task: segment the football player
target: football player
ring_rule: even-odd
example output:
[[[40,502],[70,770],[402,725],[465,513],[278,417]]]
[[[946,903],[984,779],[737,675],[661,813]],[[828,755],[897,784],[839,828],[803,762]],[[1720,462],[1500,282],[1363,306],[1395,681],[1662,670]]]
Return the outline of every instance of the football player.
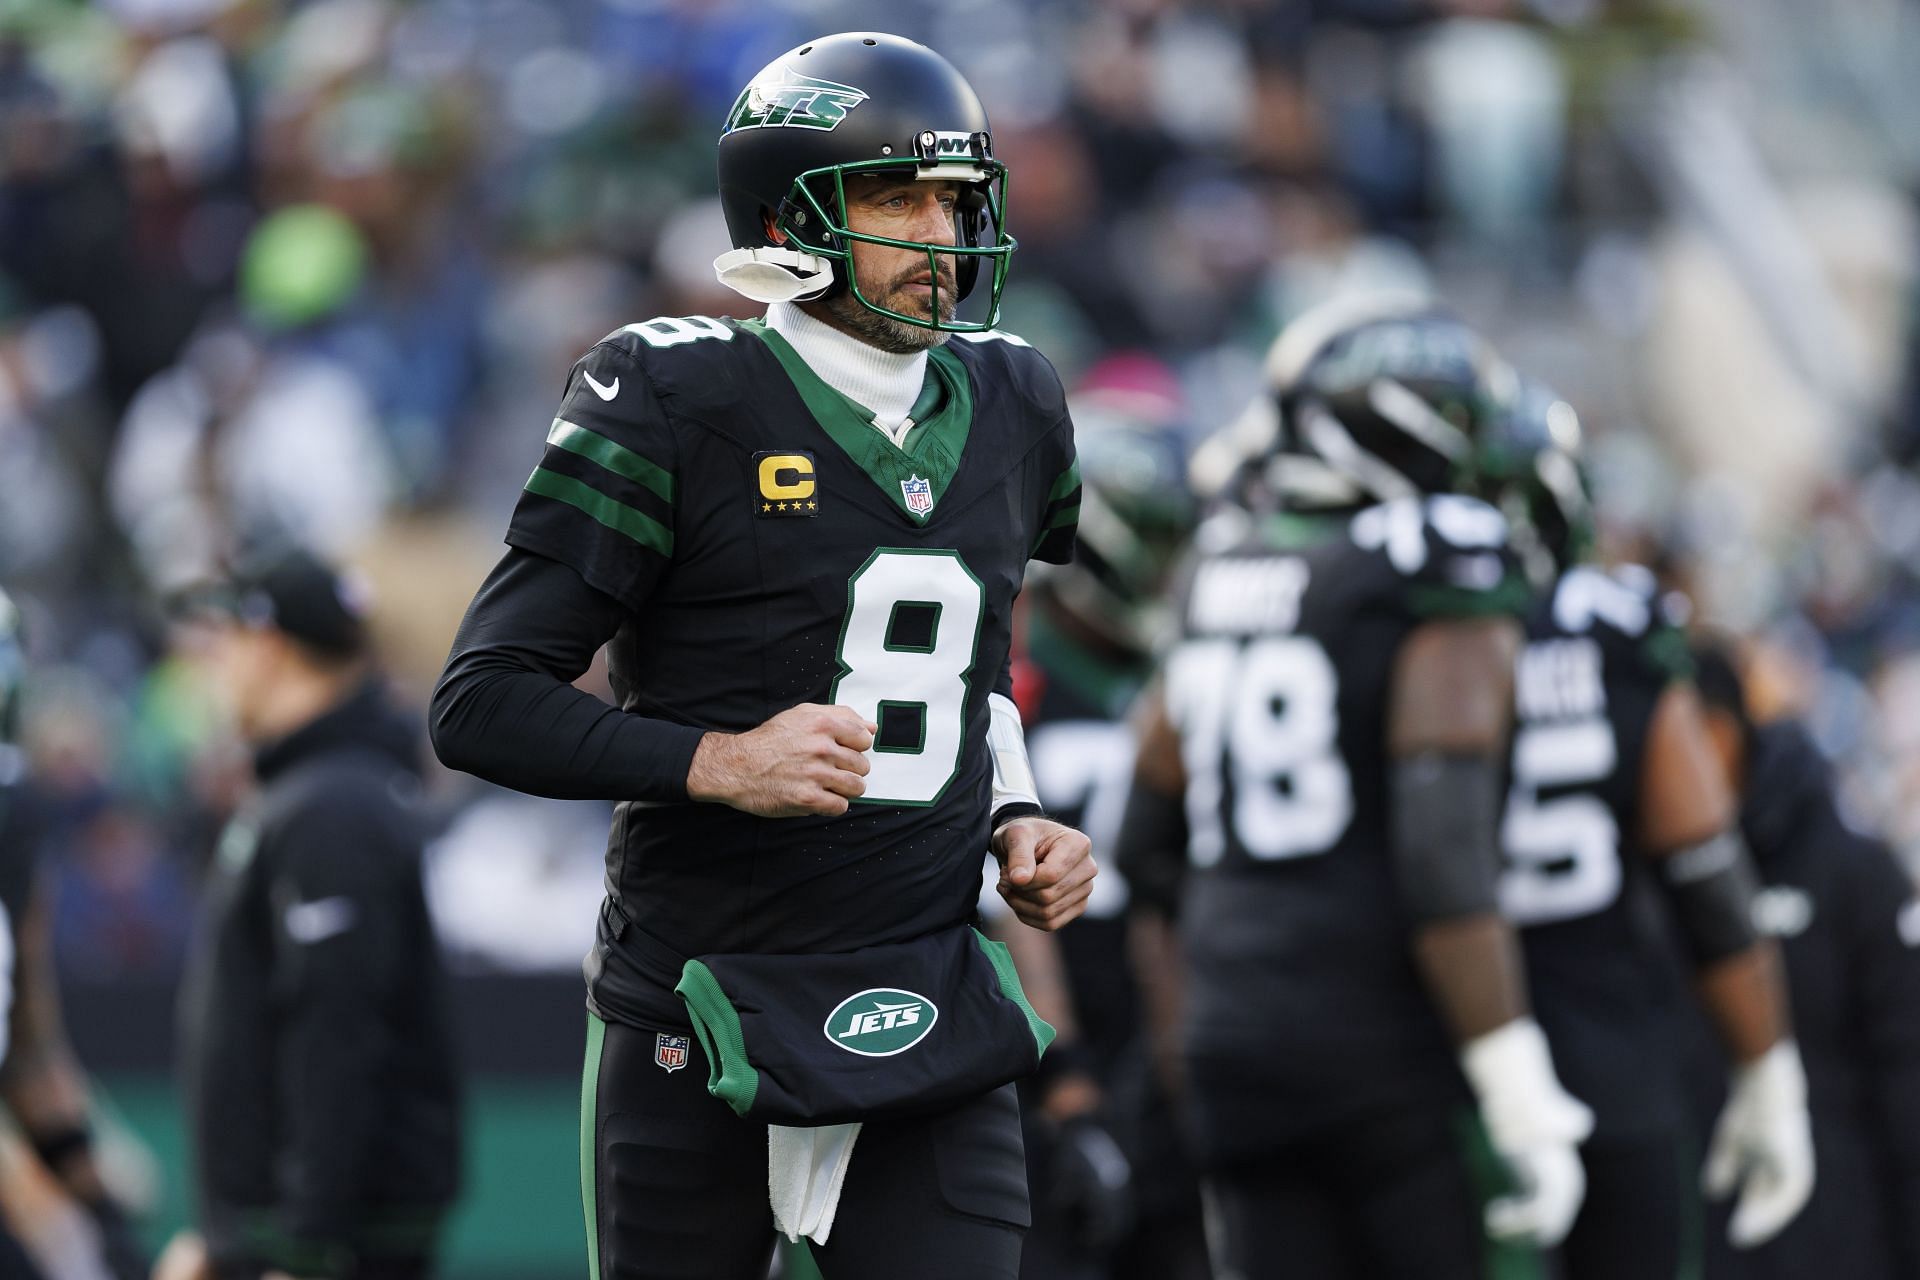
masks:
[[[1462,1279],[1486,1275],[1492,1249],[1555,1243],[1573,1219],[1583,1189],[1577,1150],[1591,1116],[1558,1082],[1543,1034],[1528,1012],[1517,943],[1498,909],[1498,833],[1524,587],[1500,513],[1465,493],[1513,379],[1484,341],[1455,318],[1420,303],[1377,300],[1309,312],[1281,335],[1269,359],[1270,393],[1255,404],[1230,503],[1203,523],[1179,610],[1183,631],[1144,714],[1143,742],[1118,855],[1139,903],[1178,918],[1181,946],[1161,961],[1187,967],[1181,1061],[1208,1201],[1215,1268],[1234,1277]],[[1488,1141],[1514,1177],[1500,1195],[1474,1177]],[[1166,867],[1167,850],[1187,852],[1184,877]]]
[[[1133,742],[1125,717],[1147,679],[1171,618],[1167,600],[1170,575],[1194,524],[1194,503],[1185,481],[1182,404],[1170,373],[1143,356],[1121,354],[1093,368],[1070,398],[1084,491],[1074,563],[1037,568],[1022,599],[1022,642],[1013,673],[1040,801],[1051,816],[1087,832],[1097,850],[1113,846],[1132,772]],[[1162,1096],[1149,1085],[1127,952],[1124,881],[1107,868],[1076,928],[1053,935],[1009,928],[1004,936],[1026,964],[1040,948],[1057,947],[1075,1040],[1063,1030],[1029,1090],[1041,1125],[1029,1125],[1029,1164],[1038,1202],[1022,1268],[1027,1277],[1136,1276],[1168,1280],[1207,1275],[1195,1182]],[[1126,1156],[1107,1149],[1108,1132],[1120,1140]],[[1030,968],[1047,973],[1045,957]]]
[[[1741,819],[1763,886],[1753,902],[1755,930],[1780,942],[1804,1060],[1819,1176],[1808,1204],[1776,1237],[1748,1250],[1726,1251],[1710,1240],[1704,1274],[1712,1280],[1789,1280],[1823,1274],[1881,1280],[1920,1275],[1920,1007],[1920,903],[1909,875],[1883,840],[1851,827],[1841,813],[1830,766],[1802,726],[1792,720],[1751,721],[1739,675],[1729,656],[1715,647],[1696,651],[1697,677],[1721,765],[1742,794]]]
[[[1002,222],[1004,175],[979,97],[938,53],[894,35],[846,32],[797,46],[752,78],[729,113],[718,144],[719,190],[735,248],[715,261],[722,282],[769,307],[765,321],[660,317],[617,330],[575,364],[541,458],[506,531],[511,548],[476,594],[432,703],[435,743],[446,762],[525,792],[618,799],[597,942],[587,963],[589,1038],[582,1139],[591,1264],[601,1278],[761,1278],[774,1241],[768,1125],[749,1124],[706,1088],[711,1067],[674,986],[689,958],[779,955],[796,979],[832,958],[947,937],[972,918],[984,849],[1001,859],[1001,893],[1023,923],[1055,930],[1084,909],[1095,871],[1085,836],[1040,815],[1008,673],[1013,605],[1029,559],[1069,559],[1080,492],[1065,395],[1049,363],[1023,341],[992,329],[1013,243]],[[833,1279],[1014,1277],[1028,1210],[1017,1103],[1008,1084],[939,1114],[868,1122],[786,1234],[811,1238],[820,1268]],[[570,686],[604,643],[618,709]],[[816,1036],[794,1054],[838,1053],[831,1037]]]
[[[63,1028],[54,969],[51,897],[41,885],[35,858],[35,827],[24,760],[15,739],[26,667],[20,612],[4,591],[0,591],[0,1099],[37,1157],[75,1202],[88,1210],[98,1230],[99,1261],[117,1280],[146,1275],[146,1259],[132,1226],[103,1182],[94,1148],[89,1089]],[[0,1276],[39,1276],[14,1239],[0,1225]]]
[[[1789,1028],[1776,948],[1753,931],[1748,913],[1756,881],[1692,680],[1685,639],[1667,613],[1651,574],[1632,566],[1609,571],[1587,561],[1592,542],[1587,492],[1578,462],[1579,424],[1571,407],[1541,386],[1529,385],[1494,452],[1510,470],[1499,494],[1541,594],[1529,612],[1516,677],[1517,721],[1509,798],[1500,833],[1508,864],[1501,881],[1502,908],[1520,928],[1538,1016],[1569,1088],[1596,1112],[1595,1133],[1582,1148],[1588,1195],[1562,1249],[1569,1280],[1650,1280],[1696,1273],[1700,1182],[1684,1119],[1682,1054],[1667,932],[1648,899],[1664,898],[1684,946],[1702,1003],[1734,1068],[1731,1097],[1706,1167],[1710,1190],[1742,1190],[1730,1231],[1743,1247],[1773,1236],[1795,1215],[1812,1187],[1812,1157],[1801,1065]]]

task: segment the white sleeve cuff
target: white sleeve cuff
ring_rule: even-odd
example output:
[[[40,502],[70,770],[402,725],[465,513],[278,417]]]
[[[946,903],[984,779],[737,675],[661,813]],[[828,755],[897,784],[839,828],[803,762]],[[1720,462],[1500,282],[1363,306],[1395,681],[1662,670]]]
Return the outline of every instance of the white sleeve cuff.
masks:
[[[1026,747],[1020,713],[1010,698],[998,693],[988,695],[989,724],[987,738],[992,767],[992,811],[996,814],[1006,806],[1018,804],[1040,807],[1036,783]]]

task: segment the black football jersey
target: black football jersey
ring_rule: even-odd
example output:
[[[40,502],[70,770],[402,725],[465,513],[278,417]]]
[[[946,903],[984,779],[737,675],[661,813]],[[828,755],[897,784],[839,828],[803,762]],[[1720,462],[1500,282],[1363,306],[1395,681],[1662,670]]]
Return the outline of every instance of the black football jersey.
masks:
[[[589,1000],[601,1015],[635,1023],[685,1022],[672,988],[684,958],[708,954],[838,952],[911,938],[970,916],[988,835],[991,771],[985,744],[988,693],[1009,691],[1010,618],[1028,559],[1070,559],[1080,489],[1064,395],[1049,363],[1010,335],[967,335],[930,353],[925,391],[901,446],[873,427],[870,414],[817,378],[781,336],[758,323],[699,317],[649,320],[610,334],[575,366],[547,445],[510,522],[510,544],[565,563],[632,612],[608,648],[611,685],[624,710],[704,729],[742,732],[801,702],[849,704],[880,726],[865,794],[844,817],[762,819],[720,805],[622,803],[614,813],[598,942],[588,962]]]
[[[1070,986],[1081,1039],[1101,1071],[1111,1067],[1138,1027],[1137,1005],[1127,954],[1125,911],[1129,899],[1126,884],[1110,855],[1117,844],[1135,759],[1134,737],[1125,717],[1151,672],[1150,662],[1094,653],[1067,636],[1039,609],[1031,611],[1025,633],[1025,685],[1031,690],[1022,707],[1026,739],[1040,802],[1051,818],[1085,832],[1102,864],[1083,917],[1055,935]]]
[[[1563,1084],[1596,1111],[1596,1133],[1621,1135],[1669,1130],[1679,1120],[1675,1022],[1680,1006],[1658,904],[1636,836],[1646,738],[1656,705],[1670,684],[1689,671],[1684,635],[1665,610],[1651,574],[1632,566],[1613,571],[1580,565],[1570,570],[1529,611],[1527,643],[1518,660],[1511,792],[1501,831],[1507,866],[1501,885],[1502,910],[1522,931],[1536,1016],[1547,1033]]]
[[[1237,1067],[1207,1070],[1208,1078],[1271,1101],[1264,1111],[1282,1128],[1318,1123],[1349,1108],[1424,1096],[1453,1101],[1465,1096],[1447,1037],[1413,965],[1390,862],[1386,730],[1392,672],[1402,640],[1421,623],[1442,618],[1520,612],[1527,598],[1498,512],[1474,499],[1439,496],[1383,504],[1337,518],[1219,516],[1203,528],[1182,603],[1183,638],[1165,666],[1165,695],[1186,767],[1190,871],[1181,917],[1191,968],[1189,1055]]]

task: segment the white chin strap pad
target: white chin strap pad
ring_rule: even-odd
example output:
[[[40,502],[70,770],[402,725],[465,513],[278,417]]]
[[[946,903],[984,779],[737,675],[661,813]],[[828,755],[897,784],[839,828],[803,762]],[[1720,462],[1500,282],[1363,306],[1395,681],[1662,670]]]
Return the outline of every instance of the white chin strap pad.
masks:
[[[719,255],[714,262],[715,275],[722,285],[754,301],[768,304],[804,300],[822,294],[834,281],[831,261],[818,255],[781,247],[738,248]]]

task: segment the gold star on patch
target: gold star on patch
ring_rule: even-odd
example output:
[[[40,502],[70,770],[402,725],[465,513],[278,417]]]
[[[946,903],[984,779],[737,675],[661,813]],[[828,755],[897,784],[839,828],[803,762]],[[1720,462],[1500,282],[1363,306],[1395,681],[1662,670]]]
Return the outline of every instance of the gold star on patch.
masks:
[[[788,504],[784,501],[777,504],[777,509],[781,511],[787,510]]]
[[[813,510],[817,509],[817,503],[811,500],[806,503],[809,510]]]
[[[772,504],[768,503],[763,503],[763,512],[768,512],[772,511]]]

